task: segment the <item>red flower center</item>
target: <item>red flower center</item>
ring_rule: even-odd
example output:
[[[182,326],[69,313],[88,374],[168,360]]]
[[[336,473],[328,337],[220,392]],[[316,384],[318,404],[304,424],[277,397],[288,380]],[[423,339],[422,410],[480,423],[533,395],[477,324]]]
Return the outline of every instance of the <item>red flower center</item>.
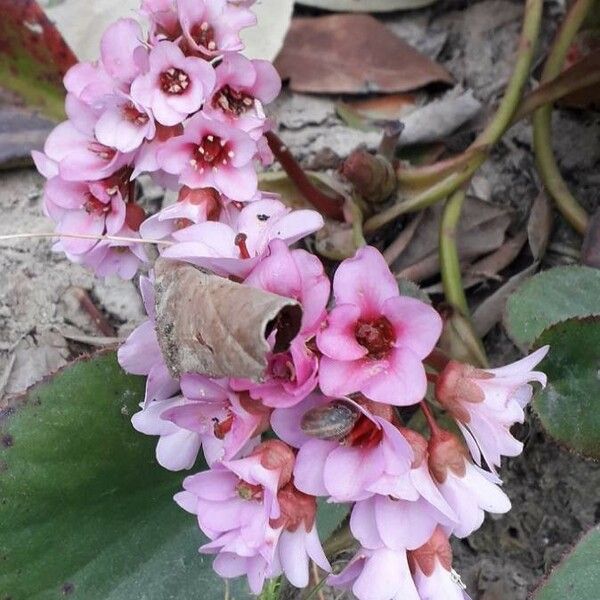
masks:
[[[111,203],[104,203],[90,193],[87,193],[85,201],[83,205],[84,210],[89,214],[97,216],[105,216],[111,212]]]
[[[136,108],[132,102],[127,102],[122,108],[122,113],[125,119],[132,123],[142,126],[148,123],[150,117],[145,113],[141,112]]]
[[[180,69],[171,66],[167,71],[161,72],[159,78],[162,91],[167,94],[174,95],[182,95],[190,85],[190,78],[185,72]]]
[[[361,415],[358,420],[355,426],[345,438],[342,444],[354,447],[367,448],[372,448],[378,445],[381,441],[383,437],[383,430],[370,419],[364,415]]]
[[[270,372],[275,379],[292,382],[296,380],[296,374],[292,358],[289,352],[277,354],[272,358],[270,366]]]
[[[195,157],[192,161],[192,165],[197,168],[199,164],[210,166],[216,168],[218,164],[227,165],[229,161],[235,154],[228,149],[227,141],[215,135],[210,134],[205,136],[195,150]]]
[[[212,52],[217,50],[217,44],[215,40],[215,33],[213,28],[206,21],[199,24],[195,24],[191,29],[190,33],[192,38],[196,43],[199,46],[203,47]]]
[[[231,113],[236,116],[240,116],[254,106],[254,98],[251,96],[241,91],[233,89],[228,85],[224,85],[214,96],[212,103],[214,108],[220,108],[225,112]]]
[[[392,324],[385,316],[381,316],[376,319],[368,321],[359,320],[355,327],[355,338],[359,344],[368,350],[368,357],[375,360],[380,360],[386,357],[389,353],[396,339],[396,336]]]

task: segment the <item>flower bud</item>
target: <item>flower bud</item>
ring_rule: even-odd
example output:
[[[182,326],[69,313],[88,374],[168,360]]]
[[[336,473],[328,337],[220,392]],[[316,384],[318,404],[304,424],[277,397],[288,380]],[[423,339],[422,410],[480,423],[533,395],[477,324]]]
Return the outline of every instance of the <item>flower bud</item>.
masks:
[[[260,457],[260,463],[265,469],[272,470],[279,470],[280,473],[278,486],[279,490],[291,481],[295,460],[295,455],[291,448],[286,444],[278,440],[268,440],[258,445],[250,455]]]
[[[277,498],[281,513],[279,518],[271,521],[271,526],[276,529],[282,526],[285,530],[293,532],[302,524],[307,532],[311,531],[315,522],[317,506],[315,497],[304,493],[295,488],[293,484],[290,482],[278,492]]]
[[[455,475],[462,478],[466,473],[466,465],[468,453],[466,449],[455,435],[445,430],[440,430],[437,434],[431,437],[428,447],[429,453],[429,468],[432,475],[438,483],[442,483],[446,480],[449,469]]]
[[[363,149],[357,149],[345,160],[341,168],[341,173],[351,182],[358,193],[368,202],[381,203],[391,196],[396,189],[397,181],[393,165],[383,156],[379,154],[373,155]]]
[[[452,569],[452,552],[448,537],[440,527],[437,527],[428,542],[418,549],[408,553],[408,557],[409,565],[414,575],[417,566],[425,576],[430,577],[434,572],[437,560],[447,572]]]

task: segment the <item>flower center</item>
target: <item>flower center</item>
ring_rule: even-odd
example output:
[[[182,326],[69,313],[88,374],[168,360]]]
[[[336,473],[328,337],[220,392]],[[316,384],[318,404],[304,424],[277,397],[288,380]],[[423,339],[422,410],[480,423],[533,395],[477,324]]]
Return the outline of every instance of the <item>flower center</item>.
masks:
[[[364,415],[361,415],[353,428],[343,441],[343,444],[348,446],[364,448],[372,448],[378,445],[381,441],[383,437],[383,430],[376,425],[373,421]]]
[[[125,119],[132,123],[142,126],[148,123],[150,117],[145,113],[141,112],[136,108],[132,102],[127,102],[122,108],[122,113]]]
[[[226,85],[215,94],[212,104],[214,108],[220,108],[225,112],[231,113],[236,116],[240,116],[251,108],[254,104],[254,98],[251,96],[241,91],[233,89],[228,85]]]
[[[263,490],[262,486],[258,485],[254,485],[244,481],[240,480],[236,488],[239,497],[245,500],[256,500],[260,501],[263,497]]]
[[[385,316],[381,316],[375,320],[367,321],[359,320],[355,327],[355,338],[359,344],[368,350],[368,357],[375,360],[380,360],[386,357],[391,349],[396,339],[395,333],[392,324]]]
[[[217,50],[217,45],[215,39],[215,33],[213,28],[206,21],[193,26],[190,32],[192,38],[198,46],[202,46],[208,50],[213,51]]]
[[[104,203],[90,193],[87,193],[85,201],[83,205],[84,210],[89,214],[97,216],[104,216],[111,212],[111,203]]]
[[[216,169],[218,164],[227,165],[230,159],[234,157],[234,152],[228,149],[227,141],[217,136],[210,134],[203,138],[201,142],[197,147],[195,151],[195,156],[190,163],[197,168],[199,164],[210,166]]]
[[[275,379],[292,382],[296,380],[296,374],[293,362],[290,353],[281,353],[273,356],[270,367],[270,372]]]
[[[161,72],[159,78],[162,91],[167,94],[174,95],[182,95],[190,85],[190,78],[185,72],[180,69],[171,66],[167,71]]]

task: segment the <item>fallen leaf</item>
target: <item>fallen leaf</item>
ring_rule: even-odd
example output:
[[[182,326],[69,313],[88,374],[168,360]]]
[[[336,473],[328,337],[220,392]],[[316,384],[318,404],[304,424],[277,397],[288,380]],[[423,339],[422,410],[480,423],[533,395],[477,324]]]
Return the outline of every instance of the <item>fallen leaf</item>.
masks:
[[[2,99],[0,95],[0,169],[17,168],[32,165],[31,150],[41,150],[48,135],[55,123],[44,118],[27,109],[2,103]]]
[[[592,267],[600,269],[600,209],[597,209],[591,218],[583,242],[581,252],[581,259],[583,264]]]
[[[464,204],[457,237],[459,255],[462,260],[470,261],[496,250],[504,243],[504,236],[511,219],[509,213],[503,209],[468,195]],[[401,276],[417,281],[429,278],[439,273],[439,234],[442,206],[438,205],[426,209],[424,216],[409,244],[392,265],[393,269]]]
[[[537,261],[508,280],[492,294],[485,299],[473,312],[472,316],[472,320],[475,331],[479,337],[483,337],[501,320],[508,297],[516,290],[523,281],[535,273],[539,266]]]
[[[80,60],[94,60],[98,58],[101,36],[106,27],[116,19],[125,17],[136,18],[141,0],[62,0],[54,1],[46,0],[47,5],[46,12],[55,23]],[[273,60],[281,48],[291,20],[294,0],[262,0],[253,7],[258,17],[258,26],[242,31],[242,37],[246,45],[244,52],[248,57]]]
[[[403,94],[393,94],[349,102],[337,102],[336,111],[339,117],[348,125],[357,129],[372,129],[380,122],[401,120],[416,110],[425,100],[418,95],[407,93]]]
[[[427,6],[434,3],[437,0],[297,0],[299,4],[333,11],[350,12],[389,12],[399,10],[410,10]]]
[[[212,377],[238,377],[261,380],[267,367],[267,353],[271,350],[267,338],[275,331],[275,351],[283,352],[298,332],[302,314],[301,306],[293,300],[236,283],[190,265],[159,258],[155,264],[156,284],[156,329],[160,347],[170,371],[175,376],[188,372],[198,373]]]
[[[343,223],[331,220],[327,220],[322,228],[315,233],[315,250],[322,256],[331,260],[338,261],[344,260],[353,256],[357,250],[352,224],[348,223]]]
[[[0,0],[0,82],[0,86],[17,94],[25,106],[38,109],[50,117],[57,120],[64,117],[63,105],[65,92],[62,83],[62,79],[68,68],[76,62],[74,54],[35,0]]]
[[[283,79],[289,79],[291,90],[318,93],[347,93],[352,94],[376,92],[402,92],[414,90],[432,83],[452,83],[452,77],[443,67],[418,52],[398,37],[374,17],[367,15],[340,14],[313,18],[297,18],[293,20],[282,50],[275,63]]]
[[[463,91],[460,87],[451,90],[438,99],[416,110],[403,119],[404,128],[400,141],[400,145],[410,145],[419,143],[423,144],[438,141],[452,134],[463,125],[474,118],[480,113],[482,105],[473,95],[472,90]]]
[[[527,226],[527,233],[529,244],[534,260],[539,261],[544,255],[550,240],[554,219],[554,213],[553,208],[544,191],[541,191],[534,201],[532,207]]]
[[[412,219],[402,230],[394,241],[387,247],[383,253],[384,258],[388,264],[393,264],[404,251],[412,240],[425,213],[421,212],[415,215]]]
[[[600,27],[597,28],[580,31],[571,45],[567,57],[564,71],[573,66],[594,51],[600,50]],[[583,109],[600,109],[600,85],[593,85],[572,93],[566,96],[559,101],[562,106]]]

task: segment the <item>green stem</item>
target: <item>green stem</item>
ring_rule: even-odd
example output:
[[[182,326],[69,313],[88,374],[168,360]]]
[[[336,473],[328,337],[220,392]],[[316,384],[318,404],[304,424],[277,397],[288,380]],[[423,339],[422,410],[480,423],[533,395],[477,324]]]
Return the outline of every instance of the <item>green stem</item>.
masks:
[[[446,178],[436,182],[428,189],[408,200],[399,202],[365,222],[364,232],[372,232],[405,212],[412,212],[433,204],[447,197],[470,179],[474,173],[486,160],[488,149],[499,140],[511,123],[512,117],[517,109],[528,78],[540,29],[543,4],[543,0],[527,0],[524,11],[523,26],[519,43],[516,63],[502,100],[492,120],[465,153],[472,154],[468,159],[459,157],[449,161],[458,170],[448,172],[444,169],[439,172]],[[399,174],[399,182],[404,178]]]
[[[552,149],[551,124],[552,106],[548,104],[537,110],[533,116],[533,137],[535,158],[539,174],[544,185],[560,211],[569,224],[581,234],[585,234],[590,219],[587,214],[570,191],[561,174]],[[570,9],[561,27],[551,48],[542,73],[540,81],[544,83],[558,76],[562,69],[571,43],[589,11],[594,4],[596,0],[577,0]]]
[[[465,317],[469,314],[469,309],[462,283],[459,256],[456,242],[458,226],[465,197],[464,189],[458,189],[447,201],[443,211],[440,227],[440,262],[442,281],[446,300],[461,311]]]
[[[353,198],[350,204],[352,215],[352,221],[353,241],[357,249],[367,245],[363,232],[363,212],[355,196]]]

